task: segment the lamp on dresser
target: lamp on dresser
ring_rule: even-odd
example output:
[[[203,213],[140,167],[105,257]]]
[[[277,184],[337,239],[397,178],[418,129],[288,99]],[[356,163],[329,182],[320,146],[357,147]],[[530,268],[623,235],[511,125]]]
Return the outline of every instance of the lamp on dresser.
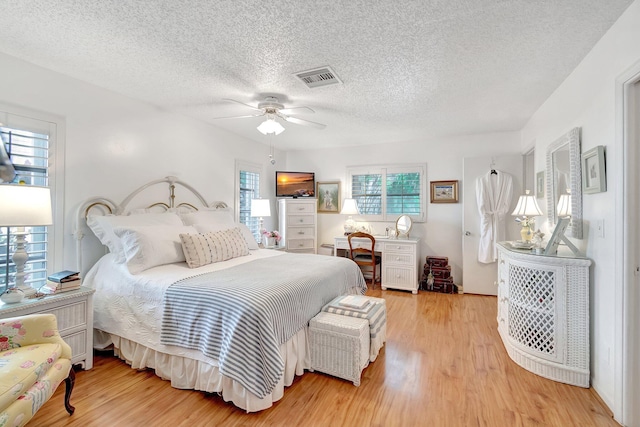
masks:
[[[52,225],[52,214],[50,188],[27,185],[1,184],[0,189],[0,227],[15,227],[15,251],[12,258],[16,268],[15,283],[11,286],[7,280],[5,292],[9,289],[17,288],[27,297],[35,294],[35,289],[25,283],[25,266],[29,258],[26,249],[26,237],[29,233],[25,228],[37,226]]]
[[[533,217],[543,215],[534,196],[529,194],[529,190],[526,190],[525,195],[521,195],[515,209],[512,213],[513,216],[522,216],[522,218],[516,218],[516,221],[520,222],[522,226],[521,231],[521,237],[523,242],[531,242],[532,236],[532,229],[534,222]]]

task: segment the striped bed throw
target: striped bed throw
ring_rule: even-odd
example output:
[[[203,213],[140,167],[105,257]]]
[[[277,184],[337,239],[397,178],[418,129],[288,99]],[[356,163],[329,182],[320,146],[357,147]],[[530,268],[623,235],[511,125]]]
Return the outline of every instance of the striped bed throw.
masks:
[[[374,362],[386,340],[386,301],[381,298],[370,297],[368,296],[358,298],[364,298],[370,302],[365,308],[359,309],[341,304],[344,299],[349,297],[339,296],[326,305],[322,310],[326,312],[365,319],[369,321],[371,343],[370,341],[370,361]]]
[[[280,346],[308,324],[309,320],[337,295],[364,294],[366,286],[358,266],[347,258],[288,253],[280,256],[259,259],[226,269],[191,277],[172,284],[165,292],[161,336],[162,343],[201,351],[205,355],[217,360],[222,374],[237,381],[257,397],[262,398],[271,392],[283,374],[284,363],[280,354]]]

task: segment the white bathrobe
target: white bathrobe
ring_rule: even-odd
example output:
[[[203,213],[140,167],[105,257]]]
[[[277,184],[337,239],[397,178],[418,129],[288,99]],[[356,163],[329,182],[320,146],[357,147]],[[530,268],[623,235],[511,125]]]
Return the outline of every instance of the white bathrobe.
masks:
[[[479,212],[481,217],[480,228],[480,238],[478,254],[478,260],[482,263],[491,263],[497,261],[497,251],[496,242],[505,240],[506,231],[505,220],[509,210],[512,198],[513,186],[513,179],[511,175],[497,170],[497,174],[492,174],[489,172],[485,175],[477,178],[476,183],[476,193]]]

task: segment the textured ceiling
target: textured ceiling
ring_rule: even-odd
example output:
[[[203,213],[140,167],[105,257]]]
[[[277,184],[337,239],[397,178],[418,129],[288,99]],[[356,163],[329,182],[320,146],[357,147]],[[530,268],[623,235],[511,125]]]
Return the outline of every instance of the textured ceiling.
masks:
[[[310,2],[305,1],[203,0],[64,0],[5,0],[0,3],[0,51],[41,66],[150,103],[175,112],[196,117],[243,136],[282,149],[301,149],[415,140],[448,135],[519,130],[542,103],[558,87],[633,0],[438,0],[404,1],[354,0]],[[284,122],[286,131],[277,137],[264,136],[256,131],[260,118],[210,120],[215,117],[253,113],[243,106],[222,100],[229,97],[255,106],[266,95],[276,95],[286,107],[309,106],[317,112],[297,116],[328,125],[324,131]],[[345,84],[309,89],[293,76],[295,72],[330,65]]]

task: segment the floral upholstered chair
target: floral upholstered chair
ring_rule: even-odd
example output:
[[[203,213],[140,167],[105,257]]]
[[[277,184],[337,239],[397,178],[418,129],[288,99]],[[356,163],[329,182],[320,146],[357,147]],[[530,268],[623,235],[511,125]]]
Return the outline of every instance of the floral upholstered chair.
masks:
[[[68,403],[75,380],[75,374],[71,366],[71,347],[59,336],[56,318],[53,314],[37,314],[20,317],[0,319],[0,427],[9,426],[22,426],[28,422],[40,408],[53,394],[57,387],[63,380],[66,382],[65,407],[69,414],[73,414],[74,408]]]

